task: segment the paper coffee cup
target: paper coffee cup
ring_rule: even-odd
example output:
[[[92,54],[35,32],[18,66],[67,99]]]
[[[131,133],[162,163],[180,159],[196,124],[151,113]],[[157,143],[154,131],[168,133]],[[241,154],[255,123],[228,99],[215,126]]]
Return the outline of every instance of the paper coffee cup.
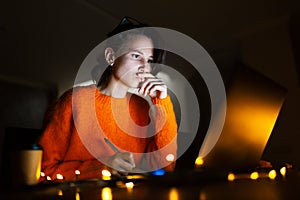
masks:
[[[43,150],[37,145],[33,145],[31,148],[18,150],[12,153],[11,158],[11,181],[13,185],[18,186],[27,185],[29,186],[38,184],[40,176]]]

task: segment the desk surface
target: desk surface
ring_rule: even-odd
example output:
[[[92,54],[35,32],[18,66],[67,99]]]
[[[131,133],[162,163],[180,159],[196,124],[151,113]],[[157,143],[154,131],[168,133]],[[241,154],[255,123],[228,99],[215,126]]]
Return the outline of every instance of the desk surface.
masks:
[[[1,188],[1,199],[32,199],[36,200],[43,199],[92,199],[115,200],[122,199],[145,199],[158,200],[162,199],[175,200],[196,199],[200,200],[221,199],[264,199],[271,200],[294,199],[300,199],[300,178],[299,173],[295,173],[285,177],[278,177],[274,180],[267,178],[260,178],[256,180],[246,179],[242,179],[231,181],[219,179],[220,180],[206,178],[202,180],[196,180],[192,177],[172,177],[172,175],[151,179],[135,180],[133,189],[129,189],[125,187],[124,183],[128,181],[118,181],[104,182],[100,180],[84,181],[73,183],[68,182],[51,184],[44,184],[35,186],[19,188]],[[181,179],[185,181],[180,182]]]

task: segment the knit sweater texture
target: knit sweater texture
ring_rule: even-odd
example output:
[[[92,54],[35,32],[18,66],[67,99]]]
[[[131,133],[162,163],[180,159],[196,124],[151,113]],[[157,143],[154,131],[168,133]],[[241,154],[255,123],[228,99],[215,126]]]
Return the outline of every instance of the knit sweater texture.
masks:
[[[150,102],[137,95],[128,93],[125,98],[114,98],[102,94],[95,85],[75,87],[65,92],[49,110],[46,115],[45,120],[45,128],[39,142],[43,149],[42,171],[54,181],[57,174],[61,174],[65,180],[75,180],[75,170],[80,170],[80,175],[76,177],[80,179],[101,178],[101,169],[110,169],[108,162],[116,153],[114,149],[104,141],[106,137],[120,152],[132,152],[137,168],[151,171],[155,169],[162,168],[169,170],[174,169],[175,161],[171,162],[165,158],[176,157],[177,145],[176,137],[177,133],[177,125],[172,103],[169,96],[163,99],[156,98],[152,98]]]

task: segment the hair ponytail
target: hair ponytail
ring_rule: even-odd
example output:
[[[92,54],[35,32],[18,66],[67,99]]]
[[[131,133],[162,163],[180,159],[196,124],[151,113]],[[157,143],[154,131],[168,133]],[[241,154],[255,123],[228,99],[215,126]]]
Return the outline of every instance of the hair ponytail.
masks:
[[[103,89],[107,87],[112,75],[112,65],[109,65],[104,71],[100,78],[98,83],[97,86],[99,89]]]

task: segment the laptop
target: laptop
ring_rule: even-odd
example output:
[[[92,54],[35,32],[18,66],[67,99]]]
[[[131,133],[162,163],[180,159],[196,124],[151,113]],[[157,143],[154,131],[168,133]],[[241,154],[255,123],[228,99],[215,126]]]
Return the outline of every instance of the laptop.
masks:
[[[226,88],[227,99],[225,120],[223,128],[217,139],[211,130],[217,130],[213,128],[208,130],[205,136],[202,136],[202,129],[199,130],[192,144],[182,156],[177,160],[175,171],[167,173],[163,176],[151,175],[146,177],[149,183],[158,184],[171,185],[208,183],[208,181],[227,180],[227,176],[229,172],[253,172],[257,168],[276,122],[285,99],[287,90],[272,80],[248,67],[243,66],[237,69],[233,74]],[[197,156],[202,158],[204,164],[195,168],[195,161]],[[187,135],[179,133],[180,138],[178,142],[180,145],[180,139],[185,140]]]
[[[218,169],[226,171],[245,171],[254,170],[258,165],[271,134],[285,99],[287,90],[278,84],[261,74],[247,67],[241,67],[233,74],[231,79],[227,88],[227,102],[225,122],[222,131],[217,139],[214,134],[208,130],[203,142],[198,155],[203,161],[202,168],[211,169]]]

